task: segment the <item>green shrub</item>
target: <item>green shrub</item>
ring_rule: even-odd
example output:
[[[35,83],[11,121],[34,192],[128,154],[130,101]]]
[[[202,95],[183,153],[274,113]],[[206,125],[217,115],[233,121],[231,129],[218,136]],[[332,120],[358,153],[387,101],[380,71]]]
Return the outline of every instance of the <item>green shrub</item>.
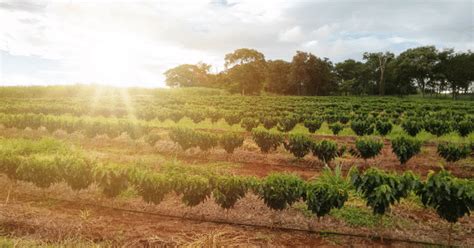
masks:
[[[392,148],[393,154],[394,152],[401,164],[405,164],[410,158],[417,154],[421,151],[421,141],[417,140],[416,139],[403,136],[401,136],[394,138],[391,142]]]
[[[462,159],[466,158],[471,152],[470,146],[466,144],[444,143],[440,143],[437,148],[437,152],[439,156],[443,157],[446,161],[451,162],[455,162]]]
[[[115,197],[128,188],[129,181],[128,180],[128,172],[125,167],[121,165],[112,163],[102,164],[94,168],[93,167],[93,172],[95,180],[98,185],[102,190],[103,194],[108,197]]]
[[[272,150],[274,150],[282,143],[283,139],[281,133],[273,131],[268,131],[264,129],[255,129],[252,131],[252,135],[253,139],[259,147],[260,149],[263,153],[267,153]]]
[[[248,182],[244,178],[235,176],[229,177],[218,177],[215,181],[215,185],[212,194],[215,201],[218,205],[225,209],[229,209],[234,207],[234,206],[237,201],[245,196],[248,190]]]
[[[197,132],[195,133],[196,139],[196,145],[203,151],[207,151],[213,148],[217,145],[219,141],[219,137],[215,134],[206,132]]]
[[[140,173],[136,173],[133,178],[133,182],[135,185],[139,195],[141,196],[144,201],[148,203],[159,204],[164,198],[172,189],[172,183],[170,177],[166,175],[162,174],[155,173],[148,171]]]
[[[312,145],[312,140],[305,135],[301,134],[292,134],[288,136],[288,141],[284,142],[284,145],[285,149],[292,153],[295,157],[300,158],[302,158],[309,153]]]
[[[257,127],[258,127],[259,123],[258,119],[250,118],[246,117],[248,118],[243,118],[241,122],[241,125],[245,130],[250,132],[253,129]]]
[[[423,129],[423,125],[421,121],[417,119],[408,119],[402,122],[402,127],[405,132],[411,136],[415,136]]]
[[[328,163],[338,156],[338,150],[337,143],[333,141],[327,140],[322,140],[322,141],[314,143],[311,149],[314,156],[317,156],[319,160],[323,161],[323,163]]]
[[[344,126],[341,123],[337,122],[336,123],[330,124],[329,127],[333,133],[334,135],[338,135],[339,132],[343,130]]]
[[[456,131],[458,132],[460,136],[465,137],[469,135],[474,129],[474,124],[473,120],[462,120],[464,121],[460,121],[456,126]]]
[[[439,137],[450,132],[451,130],[451,126],[449,122],[435,119],[429,119],[425,121],[424,126],[424,127],[426,131]]]
[[[241,119],[242,118],[240,113],[228,113],[224,115],[224,120],[231,126],[235,124],[236,124],[240,123]]]
[[[182,200],[185,205],[191,207],[195,206],[203,202],[211,195],[212,189],[209,180],[205,177],[197,175],[189,175],[185,177],[180,177],[179,179],[175,178],[176,182],[175,191],[178,194],[182,194]]]
[[[171,140],[179,144],[181,148],[185,151],[190,148],[198,146],[197,145],[197,136],[195,131],[191,129],[187,128],[181,128],[177,127],[179,128],[172,128],[169,134]]]
[[[307,128],[310,133],[315,133],[321,126],[323,122],[323,120],[319,118],[314,118],[313,116],[313,118],[305,120],[303,124]]]
[[[206,119],[204,118],[206,117],[205,113],[198,111],[190,111],[186,113],[186,116],[190,118],[195,124],[199,123]]]
[[[390,122],[381,121],[377,121],[375,127],[377,131],[380,135],[384,136],[391,132],[393,126],[392,125]]]
[[[423,204],[430,207],[434,208],[438,215],[443,219],[451,223],[457,222],[459,218],[461,218],[466,215],[470,215],[470,211],[474,208],[474,186],[472,180],[455,178],[448,172],[444,170],[437,172],[431,172],[428,176],[426,182],[422,184],[417,193],[420,197]]]
[[[235,149],[243,145],[244,139],[245,138],[241,135],[234,133],[225,133],[220,137],[220,141],[219,142],[226,152],[231,154],[232,153],[233,153]]]
[[[291,205],[300,199],[304,190],[304,181],[295,175],[289,174],[271,174],[264,179],[261,183],[258,192],[259,196],[269,208],[276,210],[282,210]]]
[[[270,129],[274,127],[278,124],[278,119],[276,117],[272,116],[264,116],[261,120],[262,125],[267,129]]]
[[[292,130],[296,125],[298,122],[298,118],[295,116],[290,115],[279,119],[278,122],[277,129],[282,132],[288,132]]]
[[[94,180],[94,176],[92,171],[93,167],[93,163],[87,159],[81,156],[77,155],[70,155],[68,156],[62,156],[57,158],[57,161],[61,170],[61,177],[73,190],[77,191],[88,188]]]
[[[368,121],[360,120],[353,120],[351,123],[351,128],[358,136],[369,135],[373,133],[374,129],[374,127],[372,123]]]
[[[355,143],[355,146],[357,150],[359,155],[365,160],[371,158],[372,158],[380,154],[381,151],[383,146],[383,142],[379,139],[370,137],[361,137],[363,138],[358,138]]]
[[[51,186],[51,185],[60,181],[60,170],[58,165],[57,156],[39,154],[35,154],[30,156],[22,158],[20,164],[17,169],[17,173],[20,179],[20,180],[33,183],[36,186],[42,188],[47,188]]]
[[[148,133],[145,137],[145,142],[149,144],[150,146],[154,146],[156,143],[157,142],[161,139],[161,135],[159,133],[155,132],[152,132]]]

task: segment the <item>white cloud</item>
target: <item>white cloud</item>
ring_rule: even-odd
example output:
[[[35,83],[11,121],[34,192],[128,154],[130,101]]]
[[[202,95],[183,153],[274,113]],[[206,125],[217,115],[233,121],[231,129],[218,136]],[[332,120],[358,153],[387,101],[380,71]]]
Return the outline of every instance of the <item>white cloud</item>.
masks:
[[[296,50],[309,51],[321,57],[328,57],[336,62],[348,58],[359,58],[364,51],[390,50],[398,52],[409,47],[421,45],[436,45],[440,47],[454,47],[460,49],[473,49],[473,1],[396,2],[390,1],[286,1],[256,0],[140,1],[111,0],[91,1],[52,1],[0,0],[0,52],[1,56],[0,83],[27,81],[38,83],[104,82],[125,85],[158,86],[164,84],[163,72],[171,67],[184,63],[207,62],[221,69],[224,55],[238,48],[249,47],[262,51],[269,59],[280,58],[290,60]],[[55,62],[41,67],[42,59]]]

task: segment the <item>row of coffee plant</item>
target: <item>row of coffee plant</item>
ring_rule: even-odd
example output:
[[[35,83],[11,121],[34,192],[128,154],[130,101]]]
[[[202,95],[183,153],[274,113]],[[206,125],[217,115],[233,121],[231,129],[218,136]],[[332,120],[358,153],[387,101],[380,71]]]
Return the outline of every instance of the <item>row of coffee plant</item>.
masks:
[[[402,199],[414,193],[419,196],[423,204],[434,209],[442,219],[454,223],[464,216],[469,215],[474,206],[474,181],[467,179],[460,179],[453,176],[448,171],[431,172],[423,182],[410,171],[398,175],[371,168],[363,172],[352,167],[346,179],[338,167],[333,171],[326,169],[319,178],[307,182],[292,174],[272,174],[264,178],[247,177],[226,175],[219,175],[212,173],[182,173],[153,171],[136,166],[127,166],[119,164],[94,162],[86,157],[79,151],[72,151],[66,145],[54,140],[44,139],[39,141],[2,139],[0,142],[4,148],[0,153],[0,173],[4,174],[13,182],[22,181],[31,183],[40,188],[47,188],[56,183],[64,182],[76,191],[86,189],[93,183],[97,184],[106,197],[117,197],[129,187],[135,188],[139,196],[148,203],[159,204],[168,194],[173,193],[181,198],[183,204],[192,207],[211,199],[224,209],[231,209],[241,199],[251,192],[258,196],[270,209],[277,210],[287,209],[296,202],[304,202],[309,210],[319,217],[327,215],[335,208],[342,208],[349,197],[350,190],[356,190],[376,216],[386,214],[390,208]]]

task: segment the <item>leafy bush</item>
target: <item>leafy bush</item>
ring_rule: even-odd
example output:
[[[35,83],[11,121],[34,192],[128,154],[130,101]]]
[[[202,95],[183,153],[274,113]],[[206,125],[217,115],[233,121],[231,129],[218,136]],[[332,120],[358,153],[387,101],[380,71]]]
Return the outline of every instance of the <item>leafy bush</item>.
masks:
[[[1,150],[0,153],[0,173],[4,174],[11,180],[15,180],[19,179],[18,176],[17,170],[21,160],[20,160],[19,156],[18,156],[11,151],[5,150]]]
[[[161,135],[159,133],[155,132],[152,132],[148,133],[145,137],[145,142],[149,144],[150,146],[154,146],[156,143],[157,142],[161,139]]]
[[[441,120],[435,119],[429,119],[425,121],[424,126],[424,127],[426,131],[439,137],[450,132],[451,130],[451,126],[449,122]]]
[[[307,128],[310,133],[315,133],[321,126],[323,122],[323,120],[319,118],[313,118],[305,120],[303,124]]]
[[[330,125],[329,126],[329,127],[333,133],[334,135],[338,135],[339,132],[343,130],[344,126],[341,123],[337,122],[335,123],[334,123]]]
[[[349,188],[348,183],[342,176],[340,167],[336,167],[333,173],[330,169],[326,168],[323,173],[317,181],[308,183],[304,192],[304,196],[308,209],[319,217],[327,215],[334,208],[340,209],[348,199],[349,194],[348,193]]]
[[[401,198],[405,197],[418,186],[419,182],[412,172],[406,172],[401,176],[390,174],[374,168],[370,168],[361,174],[355,169],[351,169],[350,175],[352,183],[356,190],[361,193],[363,197],[366,201],[368,206],[372,208],[374,214],[383,215],[386,211],[390,209],[390,206],[400,201]]]
[[[246,117],[248,118],[243,118],[241,122],[241,125],[245,130],[250,132],[251,130],[255,128],[259,125],[259,121],[258,120],[253,118],[250,118]]]
[[[194,130],[187,128],[181,128],[177,127],[179,128],[174,128],[170,131],[169,135],[171,140],[179,144],[181,148],[185,151],[190,148],[197,146],[197,138],[196,133]]]
[[[463,137],[465,137],[469,135],[474,129],[474,124],[473,120],[462,120],[464,121],[460,121],[456,126],[456,129],[459,134]]]
[[[295,157],[300,158],[304,157],[306,155],[310,152],[311,147],[313,143],[312,140],[305,135],[301,134],[293,134],[289,135],[288,140],[284,144],[285,149],[292,153]]]
[[[382,121],[377,121],[375,127],[377,131],[380,135],[384,136],[391,132],[393,126],[392,125],[390,122]]]
[[[444,143],[440,143],[437,148],[437,152],[439,156],[443,157],[446,161],[451,162],[455,162],[462,159],[466,158],[471,152],[470,146],[466,144]]]
[[[228,113],[224,115],[224,117],[225,121],[231,126],[235,124],[236,124],[240,123],[241,119],[241,114],[239,113]]]
[[[237,201],[245,196],[247,192],[248,188],[248,183],[244,178],[235,176],[229,177],[218,177],[215,181],[215,185],[212,194],[215,201],[218,205],[225,209],[229,209],[233,207]]]
[[[375,157],[375,156],[379,155],[381,151],[383,146],[383,142],[380,139],[368,137],[361,137],[363,138],[358,138],[355,143],[355,146],[358,152],[358,153],[364,160]]]
[[[283,139],[281,133],[273,131],[268,131],[264,129],[254,129],[252,132],[252,136],[254,141],[256,142],[260,149],[263,153],[267,153],[272,150],[274,150],[282,143]]]
[[[290,115],[283,118],[280,118],[278,121],[277,129],[282,132],[288,132],[292,130],[296,125],[298,122],[298,118],[295,116]]]
[[[188,175],[190,176],[175,178],[176,182],[175,191],[178,194],[182,194],[182,200],[185,205],[191,207],[195,206],[203,202],[210,196],[212,189],[209,180],[205,177],[197,175]]]
[[[393,154],[394,152],[401,164],[405,164],[409,159],[420,152],[421,148],[421,141],[417,140],[416,139],[403,136],[401,136],[394,138],[391,142]]]
[[[261,122],[266,129],[270,129],[274,127],[278,124],[278,119],[276,117],[270,116],[264,116],[261,120]]]
[[[241,135],[234,133],[225,133],[220,137],[220,141],[219,142],[223,148],[224,148],[227,153],[233,153],[235,149],[243,145],[244,137]]]
[[[450,223],[454,223],[458,221],[458,219],[466,215],[470,215],[470,211],[474,208],[474,187],[472,181],[467,179],[460,179],[453,177],[449,172],[442,170],[435,173],[431,172],[428,176],[426,182],[422,184],[417,193],[420,197],[423,204],[430,207],[434,208],[439,216]]]
[[[371,122],[362,120],[353,120],[351,123],[351,128],[358,136],[369,135],[373,133],[374,129],[374,127]]]
[[[73,190],[77,191],[88,188],[94,180],[93,172],[92,171],[93,165],[92,161],[90,161],[81,156],[77,155],[70,155],[66,156],[62,156],[57,158],[57,162],[59,163],[61,171],[61,177]]]
[[[128,188],[129,181],[128,180],[128,172],[125,167],[121,165],[112,163],[102,164],[94,168],[93,167],[93,172],[95,180],[98,185],[102,190],[103,194],[108,197],[115,197]]]
[[[198,111],[188,111],[186,114],[186,116],[190,118],[195,124],[199,123],[206,119],[204,118],[206,117],[205,113]]]
[[[216,135],[211,133],[205,132],[196,132],[195,135],[196,145],[203,151],[207,151],[213,148],[217,145],[219,141],[219,137]]]
[[[39,154],[35,154],[30,156],[22,158],[20,164],[17,169],[17,173],[20,179],[21,180],[33,183],[36,186],[42,188],[47,188],[51,186],[51,185],[60,181],[60,176],[58,163],[57,156]]]
[[[338,156],[338,150],[337,143],[333,141],[327,140],[323,140],[321,141],[313,144],[312,149],[311,147],[314,156],[317,156],[319,160],[323,161],[324,163],[328,163],[336,157]]]
[[[159,204],[164,198],[172,189],[172,184],[169,176],[162,174],[155,173],[148,171],[140,173],[136,173],[133,178],[133,182],[136,186],[138,193],[143,199],[147,203]]]
[[[408,119],[404,121],[403,121],[401,126],[405,132],[411,136],[415,136],[423,129],[423,125],[421,121],[417,119]]]
[[[264,179],[261,183],[258,192],[259,196],[269,208],[276,210],[282,210],[291,205],[300,199],[304,190],[304,181],[295,175],[289,174],[271,174]]]

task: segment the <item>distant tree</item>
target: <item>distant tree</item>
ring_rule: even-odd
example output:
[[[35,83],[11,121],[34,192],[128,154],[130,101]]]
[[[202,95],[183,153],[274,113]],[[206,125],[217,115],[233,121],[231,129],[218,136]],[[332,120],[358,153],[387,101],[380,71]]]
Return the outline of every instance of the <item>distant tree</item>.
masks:
[[[271,61],[267,61],[266,71],[265,88],[266,91],[279,94],[290,94],[294,91],[294,87],[289,81],[289,76],[291,69],[291,63],[283,60],[275,60]]]
[[[334,82],[334,78],[332,72],[332,64],[328,59],[323,60],[310,53],[297,51],[297,54],[292,58],[291,67],[289,78],[290,84],[294,86],[296,90],[295,94],[300,95],[323,95],[328,94],[332,87]]]
[[[166,78],[165,81],[168,86],[173,87],[183,87],[204,86],[208,86],[209,82],[209,71],[211,66],[207,64],[203,63],[198,63],[197,65],[187,64],[180,65],[174,68],[167,70],[164,74]]]
[[[441,73],[443,74],[447,81],[452,93],[453,99],[457,99],[456,98],[460,90],[465,90],[463,91],[467,93],[474,80],[474,53],[470,51],[462,53],[453,53],[449,55],[446,59],[441,62],[440,69]]]
[[[374,74],[378,76],[378,80],[374,80],[377,82],[378,88],[378,92],[381,96],[385,95],[385,73],[387,64],[390,60],[394,58],[394,54],[390,52],[367,53],[367,52],[363,54],[363,59],[366,60],[366,64],[370,69],[371,67]]]
[[[411,81],[415,81],[424,97],[426,86],[432,84],[434,79],[436,81],[435,70],[436,65],[439,61],[438,52],[434,46],[424,46],[416,48],[409,49],[399,55],[398,59],[399,63],[398,62],[400,73],[407,79]]]
[[[339,91],[345,94],[359,95],[364,94],[370,94],[370,89],[374,86],[370,84],[370,77],[368,67],[363,63],[352,59],[348,59],[335,65],[335,71],[337,78],[339,82]]]
[[[265,59],[263,54],[253,49],[241,48],[243,49],[238,49],[231,53],[225,55],[225,66],[228,77],[231,83],[231,89],[241,92],[242,95],[249,94],[258,94],[263,87],[263,83],[265,79],[265,65],[266,67]]]

